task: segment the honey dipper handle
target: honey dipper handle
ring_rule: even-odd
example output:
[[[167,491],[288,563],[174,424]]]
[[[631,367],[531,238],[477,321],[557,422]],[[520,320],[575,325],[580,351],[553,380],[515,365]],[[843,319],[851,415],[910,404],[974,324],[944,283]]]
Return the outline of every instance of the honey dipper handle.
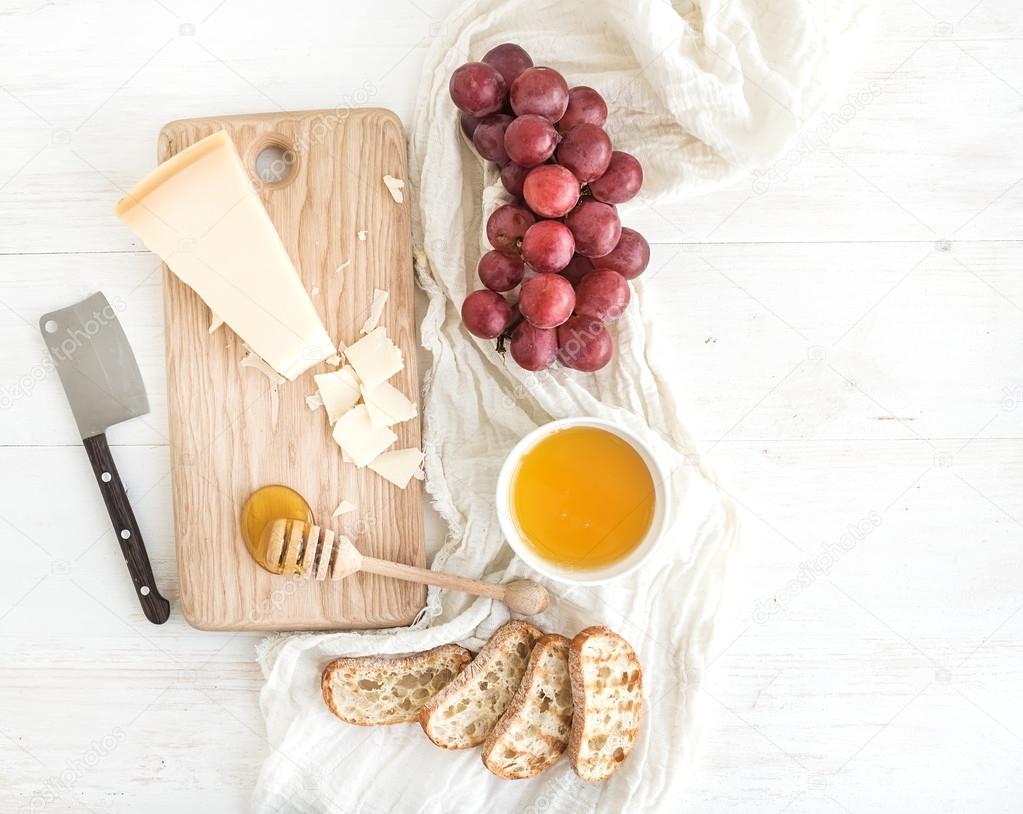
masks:
[[[363,556],[360,570],[388,577],[457,590],[475,595],[493,598],[506,603],[512,611],[526,615],[540,612],[547,606],[549,599],[545,587],[527,580],[522,580],[506,584],[496,584],[379,559]]]

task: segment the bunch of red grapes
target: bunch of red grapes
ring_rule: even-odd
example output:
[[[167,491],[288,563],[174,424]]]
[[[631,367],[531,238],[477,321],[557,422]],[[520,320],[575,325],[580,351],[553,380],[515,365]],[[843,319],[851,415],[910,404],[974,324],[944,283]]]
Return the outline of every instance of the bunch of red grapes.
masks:
[[[497,339],[501,353],[507,340],[514,362],[530,371],[544,370],[557,359],[569,368],[592,372],[605,366],[613,354],[613,343],[605,325],[621,316],[631,297],[629,283],[647,268],[650,253],[647,241],[636,231],[622,226],[615,206],[635,197],[642,184],[643,170],[636,157],[614,149],[603,127],[609,111],[599,92],[584,86],[570,88],[561,73],[547,67],[535,67],[528,53],[518,45],[505,42],[489,51],[480,62],[465,63],[452,74],[449,85],[452,100],[461,112],[461,128],[482,158],[499,164],[502,183],[517,201],[494,210],[485,227],[492,249],[481,257],[477,272],[485,288],[469,294],[460,313],[467,329],[478,338]],[[518,287],[517,304],[505,298]]]

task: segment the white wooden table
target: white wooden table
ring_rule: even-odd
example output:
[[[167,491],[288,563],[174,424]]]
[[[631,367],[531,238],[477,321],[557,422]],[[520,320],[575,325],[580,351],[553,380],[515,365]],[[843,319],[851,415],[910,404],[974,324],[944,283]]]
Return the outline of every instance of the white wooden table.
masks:
[[[743,509],[745,546],[736,558],[713,669],[703,680],[709,718],[682,809],[696,811],[1011,811],[1023,794],[1023,590],[1023,274],[1023,20],[1010,0],[896,0],[884,10],[878,36],[849,89],[864,98],[835,128],[763,178],[683,205],[642,210],[631,221],[655,243],[652,268],[639,287],[658,317],[652,361],[685,374],[678,406]],[[163,588],[177,596],[169,492],[160,274],[154,256],[136,250],[109,209],[125,187],[153,165],[156,132],[169,119],[194,115],[363,104],[388,106],[409,121],[423,53],[450,0],[280,4],[234,0],[7,0],[0,12],[0,415],[0,523],[4,536],[0,597],[0,811],[244,811],[266,746],[257,704],[261,678],[252,653],[257,636],[193,632],[178,614],[155,630],[141,615],[57,380],[45,367],[37,315],[99,288],[124,305],[120,316],[139,359],[154,410],[110,433]]]

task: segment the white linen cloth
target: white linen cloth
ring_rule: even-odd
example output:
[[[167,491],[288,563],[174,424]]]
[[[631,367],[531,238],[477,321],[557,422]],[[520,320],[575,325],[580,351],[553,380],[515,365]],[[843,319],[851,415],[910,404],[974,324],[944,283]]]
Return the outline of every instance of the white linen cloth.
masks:
[[[509,615],[499,603],[431,589],[427,609],[413,628],[379,632],[279,636],[265,641],[258,654],[267,680],[261,696],[270,749],[252,800],[255,812],[667,811],[682,799],[697,733],[696,702],[735,528],[734,512],[678,419],[670,371],[654,369],[647,354],[651,334],[665,341],[672,326],[647,324],[644,303],[678,275],[646,276],[615,330],[617,355],[606,369],[591,375],[562,370],[532,375],[497,357],[492,343],[474,339],[460,326],[459,305],[478,286],[474,265],[487,248],[482,224],[491,210],[508,199],[493,168],[485,165],[465,145],[446,86],[453,69],[503,41],[518,41],[538,63],[558,68],[570,82],[598,88],[610,105],[608,128],[617,147],[638,155],[646,171],[641,198],[619,208],[627,226],[631,208],[703,192],[771,162],[842,85],[865,15],[868,0],[742,0],[684,3],[655,0],[473,0],[463,3],[440,27],[425,59],[412,137],[410,175],[414,206],[418,280],[430,300],[420,331],[433,363],[425,379],[424,437],[428,492],[450,528],[447,542],[433,560],[433,568],[499,581],[533,574],[504,546],[495,515],[494,488],[502,458],[519,438],[547,420],[576,415],[600,416],[619,423],[648,441],[671,476],[666,484],[671,525],[657,559],[628,577],[602,587],[570,588],[548,582],[554,601],[547,611],[530,622],[570,637],[587,625],[604,624],[626,636],[642,659],[646,705],[638,744],[620,771],[604,784],[585,784],[564,760],[531,781],[501,781],[483,767],[478,749],[448,752],[431,744],[416,725],[369,728],[349,727],[332,716],[321,699],[318,679],[325,664],[336,656],[403,653],[455,641],[477,649]]]

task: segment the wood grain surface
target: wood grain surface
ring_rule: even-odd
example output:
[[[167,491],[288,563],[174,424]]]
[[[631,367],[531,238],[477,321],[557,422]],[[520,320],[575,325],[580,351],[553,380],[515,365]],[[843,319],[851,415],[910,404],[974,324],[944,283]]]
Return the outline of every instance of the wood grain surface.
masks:
[[[276,389],[262,372],[239,364],[245,353],[242,340],[225,327],[209,333],[210,311],[200,298],[166,269],[164,273],[168,398],[174,507],[182,611],[190,623],[202,629],[337,629],[386,627],[410,623],[426,601],[423,586],[361,573],[341,582],[321,583],[269,574],[251,559],[240,536],[239,511],[250,493],[263,486],[280,483],[305,496],[318,523],[346,534],[364,554],[416,565],[425,564],[420,485],[415,479],[402,491],[370,470],[343,463],[322,410],[310,411],[304,397],[317,391],[312,375],[336,369],[322,363]],[[244,164],[256,176],[256,157],[269,146],[284,150],[290,172],[280,181],[255,185],[330,335],[350,345],[359,337],[376,287],[390,293],[381,323],[404,354],[406,367],[390,382],[418,403],[409,202],[397,203],[384,185],[382,176],[406,177],[406,147],[400,119],[383,109],[337,110],[180,120],[163,127],[159,141],[160,162],[222,128],[232,136]],[[420,447],[419,419],[396,425],[396,448]],[[358,505],[358,511],[333,520],[330,516],[342,497]]]

